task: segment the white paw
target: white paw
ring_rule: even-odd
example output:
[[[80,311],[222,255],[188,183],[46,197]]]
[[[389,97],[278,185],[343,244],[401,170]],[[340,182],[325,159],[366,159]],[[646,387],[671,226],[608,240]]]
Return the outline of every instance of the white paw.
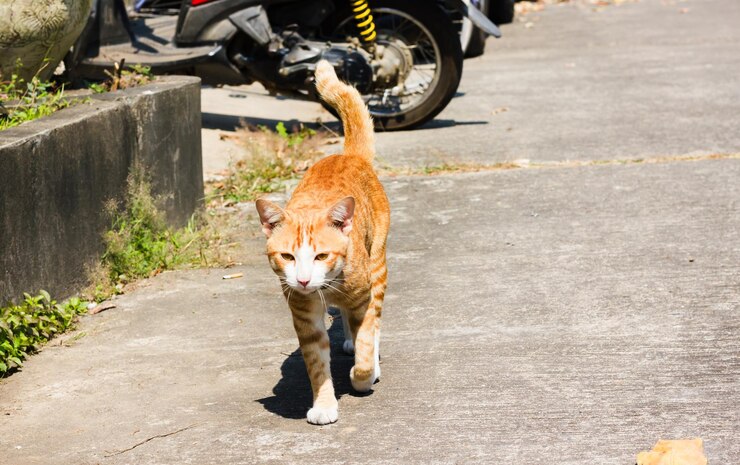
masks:
[[[308,411],[307,416],[307,421],[312,424],[319,425],[324,425],[336,422],[338,419],[338,407],[313,407]]]
[[[375,373],[367,378],[359,380],[355,378],[355,367],[352,367],[350,374],[351,384],[355,390],[362,393],[370,391],[372,386],[379,377],[379,371],[375,369]]]
[[[343,344],[343,349],[344,353],[349,355],[353,355],[355,351],[353,343],[350,339],[346,339]]]

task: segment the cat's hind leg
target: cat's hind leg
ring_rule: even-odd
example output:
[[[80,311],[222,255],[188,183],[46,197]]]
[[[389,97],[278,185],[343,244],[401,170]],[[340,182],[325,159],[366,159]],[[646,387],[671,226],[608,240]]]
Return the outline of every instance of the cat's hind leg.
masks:
[[[340,309],[343,326],[344,336],[343,351],[348,355],[353,355],[355,351],[354,344],[354,337],[350,326],[349,319],[349,314],[345,309]]]
[[[387,270],[384,260],[372,271],[372,283],[369,301],[355,310],[350,319],[350,325],[355,332],[355,364],[350,373],[350,377],[353,388],[359,392],[368,392],[380,376],[379,352],[380,334],[380,323],[387,279]]]
[[[357,334],[355,340],[355,363],[350,372],[351,383],[354,389],[359,392],[366,392],[370,390],[372,386],[379,377],[379,365],[376,360],[378,358],[379,344],[379,320],[376,316],[375,308],[371,305],[366,304],[364,314],[357,315],[355,318],[357,329]]]
[[[380,319],[377,319],[376,328],[374,336],[374,362],[375,376],[376,380],[380,378],[381,374],[379,349],[380,339]]]

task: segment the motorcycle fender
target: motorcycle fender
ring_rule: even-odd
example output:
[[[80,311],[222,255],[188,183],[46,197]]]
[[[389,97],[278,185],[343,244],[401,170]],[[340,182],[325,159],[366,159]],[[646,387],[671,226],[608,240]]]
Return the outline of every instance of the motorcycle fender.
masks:
[[[203,30],[198,38],[200,42],[208,43],[209,42],[228,42],[236,33],[238,29],[233,23],[226,19],[214,24],[209,25]]]
[[[447,0],[447,3],[455,8],[462,14],[470,19],[478,28],[491,35],[497,38],[501,38],[501,32],[499,28],[489,20],[485,14],[476,8],[470,5],[470,3],[463,0]]]
[[[269,20],[266,12],[262,6],[254,6],[237,12],[229,16],[229,20],[238,28],[248,35],[260,45],[265,46],[270,43],[273,34]]]

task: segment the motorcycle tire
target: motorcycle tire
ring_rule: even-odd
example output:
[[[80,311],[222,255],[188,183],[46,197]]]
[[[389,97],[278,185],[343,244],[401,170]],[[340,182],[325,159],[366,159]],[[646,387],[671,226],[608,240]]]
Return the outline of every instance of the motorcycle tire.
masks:
[[[464,47],[464,54],[465,58],[471,58],[480,56],[484,54],[486,44],[487,34],[479,28],[474,27],[466,47]],[[480,0],[480,9],[484,14],[488,15],[489,4],[489,0]]]
[[[462,75],[463,55],[458,34],[449,18],[436,5],[420,0],[371,0],[369,3],[375,17],[378,9],[381,13],[395,10],[409,16],[420,23],[429,33],[436,44],[440,61],[437,82],[420,104],[411,108],[407,111],[389,116],[375,111],[369,107],[377,131],[391,131],[415,128],[431,120],[444,109],[456,93]],[[335,27],[349,20],[353,22],[349,9],[339,9],[337,13]],[[336,111],[322,102],[326,108],[336,116]]]

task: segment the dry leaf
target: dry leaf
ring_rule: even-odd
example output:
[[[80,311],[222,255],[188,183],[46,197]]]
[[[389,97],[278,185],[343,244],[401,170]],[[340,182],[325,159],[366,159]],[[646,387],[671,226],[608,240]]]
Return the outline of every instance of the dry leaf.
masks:
[[[659,440],[651,451],[644,451],[639,453],[637,457],[637,465],[707,465],[707,460],[703,452],[703,441],[699,438],[687,440]]]
[[[89,311],[89,314],[93,315],[110,309],[116,308],[116,305],[110,302],[102,302]]]

